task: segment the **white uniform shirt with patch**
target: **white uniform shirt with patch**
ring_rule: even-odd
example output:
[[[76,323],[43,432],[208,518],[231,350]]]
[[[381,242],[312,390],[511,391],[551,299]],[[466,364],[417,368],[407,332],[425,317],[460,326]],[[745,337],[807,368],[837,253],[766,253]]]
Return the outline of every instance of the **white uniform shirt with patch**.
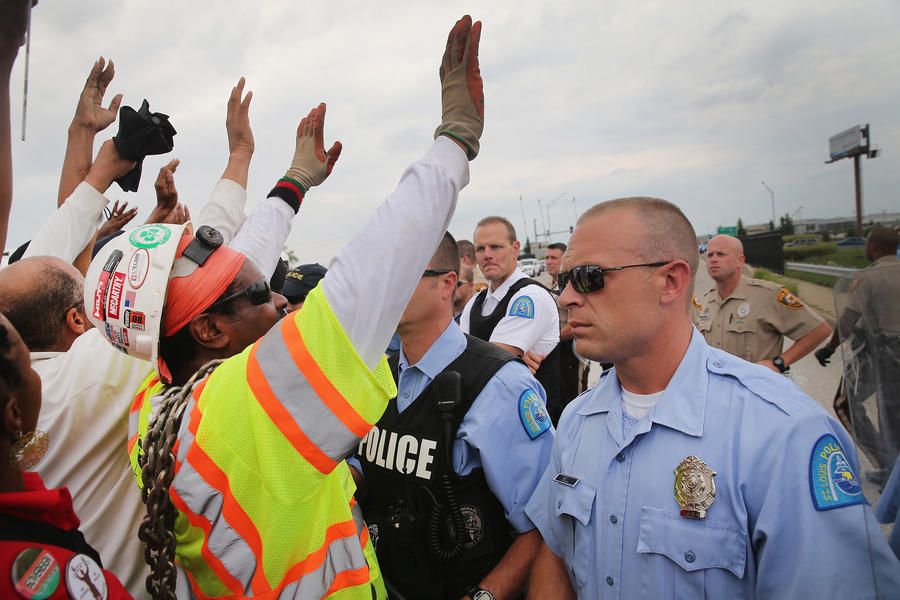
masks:
[[[559,342],[559,315],[555,298],[539,285],[529,285],[519,290],[511,299],[504,315],[493,330],[489,342],[509,345],[520,349],[524,352],[533,351],[542,355],[548,355]],[[489,288],[482,306],[482,316],[490,315],[498,305],[513,284],[527,276],[517,267],[506,280],[493,293]],[[465,306],[460,318],[460,326],[464,332],[470,333],[470,312],[477,296],[476,293]],[[534,316],[515,316],[517,307],[528,308],[529,300],[534,309],[529,312]]]

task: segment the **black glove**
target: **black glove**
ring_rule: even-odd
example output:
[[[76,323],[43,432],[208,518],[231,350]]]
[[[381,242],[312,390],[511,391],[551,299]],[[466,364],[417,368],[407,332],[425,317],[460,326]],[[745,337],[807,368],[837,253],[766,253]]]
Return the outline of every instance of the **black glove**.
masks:
[[[137,191],[141,175],[143,159],[147,156],[167,153],[173,149],[173,137],[177,132],[169,122],[168,115],[161,113],[150,113],[148,100],[144,99],[139,111],[127,106],[121,107],[119,115],[119,131],[113,139],[117,150],[122,157],[137,163],[133,169],[116,181],[124,191]]]
[[[834,354],[835,350],[827,346],[825,346],[815,351],[814,355],[816,359],[817,359],[821,366],[827,366],[832,355]]]

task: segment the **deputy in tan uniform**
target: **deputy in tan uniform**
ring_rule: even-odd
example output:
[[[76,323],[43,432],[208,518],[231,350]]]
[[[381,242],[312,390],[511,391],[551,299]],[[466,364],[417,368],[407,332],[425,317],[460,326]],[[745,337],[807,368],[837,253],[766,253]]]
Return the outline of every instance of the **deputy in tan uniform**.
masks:
[[[699,299],[700,306],[697,325],[708,343],[746,360],[766,366],[774,371],[783,373],[794,363],[813,350],[831,334],[831,328],[819,315],[806,306],[786,288],[771,282],[744,277],[742,273],[745,260],[741,241],[731,236],[719,235],[709,240],[707,254],[707,271],[716,284]],[[782,353],[784,336],[795,340],[794,344]]]

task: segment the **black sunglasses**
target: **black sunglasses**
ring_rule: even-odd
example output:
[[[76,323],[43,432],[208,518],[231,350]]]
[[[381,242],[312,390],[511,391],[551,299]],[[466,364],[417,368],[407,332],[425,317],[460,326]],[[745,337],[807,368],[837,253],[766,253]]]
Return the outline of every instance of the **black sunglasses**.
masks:
[[[218,300],[211,305],[207,310],[211,310],[227,303],[241,297],[246,296],[253,305],[261,305],[270,301],[271,297],[271,290],[269,283],[266,279],[260,279],[249,286],[243,289]]]
[[[563,290],[570,282],[575,291],[584,294],[600,290],[604,287],[604,273],[610,271],[620,271],[628,268],[639,267],[658,267],[666,265],[672,262],[672,260],[649,263],[635,264],[612,267],[601,267],[597,265],[585,265],[574,268],[567,272],[560,272],[557,277],[559,285],[559,289]]]
[[[444,275],[450,273],[454,273],[457,271],[450,269],[426,269],[423,273],[423,277],[432,277]]]

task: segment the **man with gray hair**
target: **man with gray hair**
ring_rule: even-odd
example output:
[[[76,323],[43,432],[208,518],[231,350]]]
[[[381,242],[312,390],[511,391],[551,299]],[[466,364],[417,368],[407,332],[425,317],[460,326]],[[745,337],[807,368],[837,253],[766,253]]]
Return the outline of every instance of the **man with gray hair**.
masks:
[[[560,304],[568,310],[578,353],[592,360],[614,364],[596,386],[570,403],[560,419],[549,465],[525,510],[545,539],[531,576],[529,598],[581,598],[758,597],[896,597],[900,589],[900,565],[890,552],[859,486],[857,456],[848,434],[837,421],[784,377],[709,346],[691,322],[691,292],[699,259],[693,227],[676,205],[655,198],[626,198],[596,205],[579,218],[562,263]]]

